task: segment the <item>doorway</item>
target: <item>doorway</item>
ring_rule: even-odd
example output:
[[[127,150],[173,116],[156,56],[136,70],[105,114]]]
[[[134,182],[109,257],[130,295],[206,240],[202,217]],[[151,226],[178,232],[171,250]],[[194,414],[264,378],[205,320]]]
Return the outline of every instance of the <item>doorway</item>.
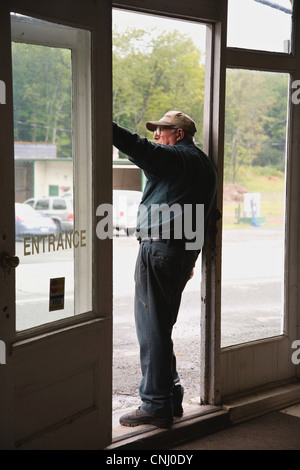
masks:
[[[118,10],[113,10],[113,119],[120,124],[152,140],[153,136],[145,127],[146,120],[159,119],[169,109],[179,109],[193,117],[197,124],[196,144],[203,149],[204,91],[206,48],[206,25],[173,19]],[[139,246],[134,234],[128,236],[125,229],[114,231],[113,247],[114,291],[113,301],[114,323],[113,376],[113,426],[117,426],[121,414],[140,405],[139,388],[141,377],[139,362],[139,349],[135,331],[134,318],[134,276],[135,262]],[[174,349],[176,354],[178,369],[185,392],[184,405],[199,404],[200,388],[200,309],[201,257],[198,258],[194,278],[189,281],[183,294],[179,316],[173,331]],[[128,174],[125,186],[114,186],[115,190],[129,191],[135,176],[132,168],[125,169],[124,173]],[[128,162],[124,154],[114,155],[114,164],[125,167]],[[134,188],[139,190],[140,195],[135,206],[135,219],[145,180],[142,175],[140,186]]]

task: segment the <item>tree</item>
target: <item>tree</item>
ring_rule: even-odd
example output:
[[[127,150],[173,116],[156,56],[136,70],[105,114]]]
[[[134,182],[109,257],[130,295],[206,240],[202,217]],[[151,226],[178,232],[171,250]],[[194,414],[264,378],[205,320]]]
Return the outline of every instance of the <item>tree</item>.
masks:
[[[202,131],[204,88],[204,68],[201,64],[201,53],[189,39],[177,31],[159,33],[154,30],[150,31],[131,29],[120,35],[115,28],[113,46],[113,107],[114,119],[121,124],[143,135],[148,135],[144,125],[145,121],[161,117],[169,109],[179,109],[192,116],[198,125],[197,140],[202,139]]]
[[[269,109],[266,113],[264,127],[264,133],[267,137],[260,151],[257,155],[253,162],[254,165],[267,166],[272,166],[277,168],[278,170],[283,171],[285,166],[285,153],[286,135],[287,113],[288,78],[288,75],[284,74],[270,74],[265,75],[265,82],[269,92]]]
[[[225,181],[234,183],[236,182],[238,170],[241,165],[258,163],[258,156],[263,154],[270,136],[271,129],[275,130],[275,121],[277,121],[278,132],[282,133],[285,128],[285,122],[280,118],[278,123],[276,107],[279,106],[282,114],[286,108],[282,101],[278,106],[278,83],[273,81],[272,75],[263,72],[239,70],[230,70],[227,72],[226,91],[225,160]]]
[[[58,144],[58,156],[63,157],[72,157],[71,128],[71,55],[69,50],[65,49],[26,44],[13,43],[12,49],[13,67],[14,106],[15,136],[15,141],[49,142]]]

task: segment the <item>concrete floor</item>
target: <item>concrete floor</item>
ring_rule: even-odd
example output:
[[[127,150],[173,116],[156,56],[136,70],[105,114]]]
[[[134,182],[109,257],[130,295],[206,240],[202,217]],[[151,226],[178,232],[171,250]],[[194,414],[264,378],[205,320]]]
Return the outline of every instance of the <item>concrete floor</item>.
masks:
[[[298,404],[279,411],[275,411],[243,423],[232,426],[214,433],[171,448],[171,450],[270,450],[300,450],[300,404]]]
[[[268,412],[264,415],[235,424],[231,424],[228,412],[220,407],[207,406],[201,407],[201,412],[197,413],[199,407],[187,406],[184,413],[185,418],[177,418],[170,430],[162,430],[149,425],[140,426],[136,428],[129,428],[118,426],[114,428],[114,442],[106,450],[132,450],[137,451],[154,450],[181,451],[220,450],[300,450],[300,403],[282,409]]]

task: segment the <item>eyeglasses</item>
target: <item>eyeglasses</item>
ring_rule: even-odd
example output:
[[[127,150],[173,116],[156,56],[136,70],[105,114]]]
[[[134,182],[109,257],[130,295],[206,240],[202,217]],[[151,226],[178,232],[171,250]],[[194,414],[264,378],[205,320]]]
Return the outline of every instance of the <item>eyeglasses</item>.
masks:
[[[162,131],[167,130],[171,130],[173,132],[177,130],[179,128],[173,127],[169,127],[157,126],[155,130],[154,131],[154,137],[155,135],[159,137],[160,136]]]

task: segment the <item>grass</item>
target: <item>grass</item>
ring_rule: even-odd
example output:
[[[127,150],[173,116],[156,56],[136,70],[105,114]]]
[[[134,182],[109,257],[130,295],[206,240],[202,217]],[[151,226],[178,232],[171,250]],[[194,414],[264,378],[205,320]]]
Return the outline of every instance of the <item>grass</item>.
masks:
[[[265,216],[266,220],[265,225],[269,226],[278,225],[282,225],[284,214],[285,177],[284,173],[269,167],[254,167],[244,165],[239,170],[238,177],[236,183],[244,187],[250,193],[261,193],[261,216]],[[241,216],[243,213],[243,202],[231,202],[229,203],[224,203],[223,210],[223,224],[224,228],[243,227],[245,224],[238,224],[236,212],[240,204]]]
[[[284,183],[284,173],[272,167],[257,167],[245,165],[240,168],[238,175],[238,179],[237,183],[245,187],[250,192],[272,193],[273,192],[278,193],[282,193],[284,190],[285,181]]]

